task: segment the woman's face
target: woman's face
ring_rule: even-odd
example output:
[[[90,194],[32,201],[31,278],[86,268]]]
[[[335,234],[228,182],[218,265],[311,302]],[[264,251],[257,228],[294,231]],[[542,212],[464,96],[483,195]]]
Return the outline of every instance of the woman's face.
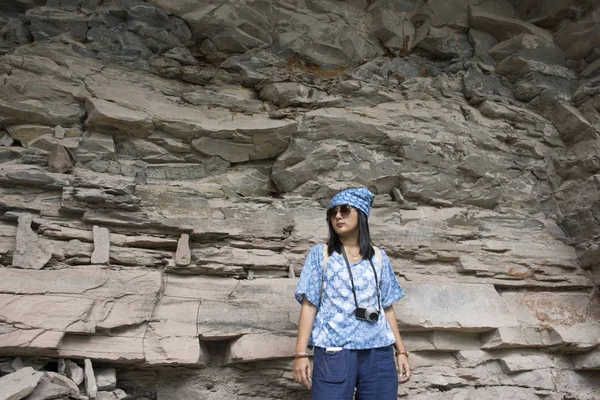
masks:
[[[341,205],[328,209],[328,216],[335,232],[341,237],[345,237],[358,236],[358,212],[354,207],[347,205]]]

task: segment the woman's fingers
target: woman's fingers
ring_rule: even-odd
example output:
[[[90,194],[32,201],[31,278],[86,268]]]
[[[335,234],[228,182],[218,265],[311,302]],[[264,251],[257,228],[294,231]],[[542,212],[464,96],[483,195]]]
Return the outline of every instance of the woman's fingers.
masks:
[[[399,370],[403,378],[398,382],[403,383],[404,383],[410,380],[411,376],[411,373],[410,366],[407,360],[399,360],[400,366]]]
[[[294,362],[293,372],[294,380],[299,383],[308,388],[310,388],[311,384],[311,378],[312,374],[311,370],[310,363],[307,359],[301,359]]]
[[[302,373],[302,377],[303,382],[302,382],[305,387],[310,388],[310,383],[309,368],[310,368],[308,364],[303,368]]]
[[[298,383],[303,384],[303,375],[301,363],[299,361],[295,361],[294,363],[293,372],[294,380]]]

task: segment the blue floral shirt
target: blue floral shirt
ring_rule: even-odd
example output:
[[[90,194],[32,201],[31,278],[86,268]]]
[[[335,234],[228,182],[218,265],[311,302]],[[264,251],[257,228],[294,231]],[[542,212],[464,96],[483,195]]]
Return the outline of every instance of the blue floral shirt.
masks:
[[[350,278],[343,256],[333,251],[328,260],[324,282],[323,296],[320,300],[321,280],[323,274],[324,244],[312,247],[304,264],[295,294],[296,300],[301,304],[304,296],[319,309],[316,315],[308,345],[320,347],[342,347],[346,349],[367,349],[387,346],[395,343],[395,338],[382,309],[376,323],[356,319],[354,312],[356,307],[353,296]],[[358,305],[362,307],[371,306],[377,308],[378,304],[374,273],[367,258],[355,264],[351,263]],[[382,249],[382,266],[375,255],[372,259],[380,283],[382,308],[386,308],[403,297],[404,293],[396,279],[389,259]]]

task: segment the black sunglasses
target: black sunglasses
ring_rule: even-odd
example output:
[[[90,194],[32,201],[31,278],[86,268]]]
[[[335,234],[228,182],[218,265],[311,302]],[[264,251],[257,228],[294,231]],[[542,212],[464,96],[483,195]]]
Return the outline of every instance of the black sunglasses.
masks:
[[[343,204],[343,205],[336,206],[328,209],[327,212],[327,216],[328,218],[332,218],[336,216],[339,212],[340,213],[342,218],[343,218],[347,217],[350,213],[352,211],[353,207],[347,204]]]

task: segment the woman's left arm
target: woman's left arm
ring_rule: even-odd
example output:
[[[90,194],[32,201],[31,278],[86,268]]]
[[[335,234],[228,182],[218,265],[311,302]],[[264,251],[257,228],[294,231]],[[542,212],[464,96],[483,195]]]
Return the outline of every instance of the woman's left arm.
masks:
[[[411,371],[406,348],[403,343],[399,332],[396,314],[392,305],[390,305],[384,309],[386,319],[393,333],[396,340],[394,346],[398,355],[395,357],[399,375],[404,376],[398,383],[404,383],[410,380],[411,375]],[[404,353],[406,354],[399,354]]]

